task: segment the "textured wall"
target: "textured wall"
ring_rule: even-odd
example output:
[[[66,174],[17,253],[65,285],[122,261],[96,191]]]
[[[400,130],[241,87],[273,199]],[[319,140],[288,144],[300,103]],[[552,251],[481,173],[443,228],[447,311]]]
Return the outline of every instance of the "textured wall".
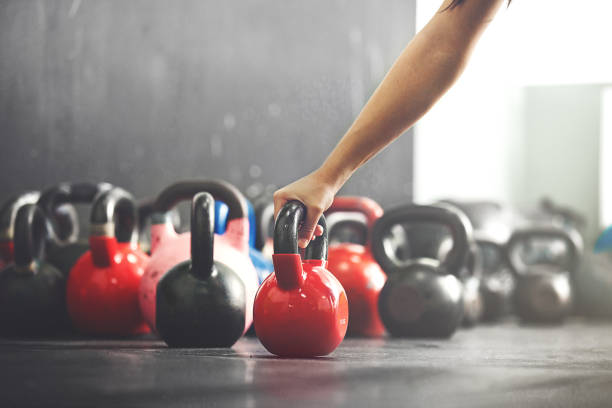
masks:
[[[130,189],[138,196],[157,193],[165,185],[179,178],[216,177],[227,179],[246,191],[287,183],[317,167],[350,124],[399,52],[414,34],[415,1],[387,0],[383,6],[376,0],[255,0],[233,1],[97,0],[13,0],[0,2],[0,130],[3,144],[0,153],[0,184],[3,196],[27,188],[36,188],[63,180],[106,180]],[[412,139],[406,136],[365,168],[348,184],[344,192],[369,194],[385,203],[409,200],[412,190]]]

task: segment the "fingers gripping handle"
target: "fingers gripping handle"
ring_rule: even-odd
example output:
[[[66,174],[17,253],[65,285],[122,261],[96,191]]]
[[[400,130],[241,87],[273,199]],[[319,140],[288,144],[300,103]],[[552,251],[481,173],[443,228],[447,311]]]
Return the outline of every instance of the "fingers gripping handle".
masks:
[[[298,234],[300,222],[305,218],[306,212],[305,206],[301,203],[297,201],[290,201],[284,205],[279,214],[275,224],[274,243],[274,251],[273,260],[276,278],[280,287],[286,290],[291,290],[297,288],[303,283],[302,263],[298,250]],[[326,224],[324,216],[321,216],[318,224],[322,226],[324,230],[323,234],[312,241],[306,249],[305,259],[325,260],[327,257],[327,247],[328,241]]]

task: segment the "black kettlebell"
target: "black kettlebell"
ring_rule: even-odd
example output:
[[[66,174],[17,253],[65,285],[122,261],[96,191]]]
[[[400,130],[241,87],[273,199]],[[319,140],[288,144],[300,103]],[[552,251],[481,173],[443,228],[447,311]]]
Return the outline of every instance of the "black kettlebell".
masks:
[[[515,230],[506,246],[506,254],[510,267],[515,275],[516,283],[514,294],[514,310],[521,319],[532,322],[559,322],[568,316],[572,309],[572,291],[571,278],[579,266],[582,249],[582,241],[580,235],[575,231],[549,226],[543,226]],[[536,241],[539,247],[544,242],[548,242],[552,245],[555,241],[563,242],[564,248],[563,254],[559,254],[552,260],[538,261],[532,264],[526,263],[522,251]]]
[[[464,223],[455,211],[438,206],[407,205],[386,212],[375,224],[373,230],[372,248],[374,256],[389,277],[379,296],[379,312],[384,325],[391,335],[401,337],[437,337],[446,338],[452,336],[460,324],[464,313],[463,288],[459,277],[466,262],[469,252],[468,231]],[[452,248],[443,261],[433,258],[413,258],[406,262],[399,261],[386,247],[385,238],[393,227],[400,224],[406,225],[415,223],[428,223],[446,226],[450,231],[453,242]]]
[[[100,193],[110,189],[112,185],[105,183],[75,183],[65,182],[48,189],[42,193],[38,202],[50,225],[49,230],[50,234],[46,254],[46,261],[53,265],[66,276],[79,258],[89,249],[89,243],[87,239],[79,239],[78,228],[78,222],[74,222],[73,233],[68,236],[61,233],[61,226],[62,220],[57,217],[57,209],[69,204],[85,204],[92,203],[95,197]]]
[[[253,203],[256,220],[256,238],[255,243],[256,249],[262,251],[266,245],[271,245],[273,234],[274,236],[274,205],[271,199],[267,200],[267,199],[262,198]]]
[[[156,306],[156,328],[163,340],[171,347],[231,347],[241,336],[245,328],[246,289],[237,273],[224,264],[214,260],[213,252],[214,240],[214,198],[208,193],[203,192],[195,195],[192,200],[191,221],[191,259],[180,263],[165,273],[157,285]]]
[[[15,247],[15,261],[0,272],[0,331],[3,335],[12,336],[27,336],[50,335],[65,327],[67,323],[67,314],[65,304],[65,291],[66,283],[65,276],[52,265],[44,261],[45,244],[47,237],[47,220],[41,209],[36,204],[25,204],[18,211],[15,221],[14,243]]]
[[[477,236],[476,241],[482,257],[482,276],[480,284],[480,291],[483,302],[483,309],[482,320],[489,322],[495,321],[510,313],[512,305],[512,297],[515,284],[515,280],[508,264],[505,254],[505,245],[491,238],[482,236]]]

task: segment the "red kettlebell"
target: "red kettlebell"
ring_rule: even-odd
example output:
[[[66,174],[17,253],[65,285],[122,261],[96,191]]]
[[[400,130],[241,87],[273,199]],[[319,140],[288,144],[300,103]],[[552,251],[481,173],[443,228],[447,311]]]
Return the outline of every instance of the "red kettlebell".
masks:
[[[149,332],[148,327],[144,321],[138,303],[138,290],[141,278],[148,260],[148,256],[137,247],[137,207],[132,195],[123,189],[116,187],[102,192],[94,199],[90,219],[90,250],[82,255],[71,270],[67,286],[67,304],[69,313],[75,327],[84,333],[104,335],[129,335]]]
[[[305,207],[301,202],[291,201],[282,208],[276,221],[274,233],[274,252],[273,256],[274,272],[266,278],[257,292],[253,313],[256,334],[266,349],[273,354],[283,357],[311,357],[327,355],[339,345],[345,336],[348,324],[348,302],[345,291],[340,283],[326,268],[327,250],[327,230],[324,215],[318,221],[324,230],[323,234],[311,241],[305,252],[305,261],[299,256],[297,241],[299,223],[304,219]]]
[[[378,312],[378,296],[386,281],[386,276],[379,265],[372,256],[370,242],[370,232],[376,220],[382,216],[384,210],[374,201],[365,197],[336,197],[325,215],[337,212],[359,212],[366,216],[367,224],[367,238],[364,245],[343,242],[330,246],[328,258],[328,268],[340,282],[345,290],[348,298],[350,318],[347,334],[350,335],[376,337],[383,336],[385,329]]]

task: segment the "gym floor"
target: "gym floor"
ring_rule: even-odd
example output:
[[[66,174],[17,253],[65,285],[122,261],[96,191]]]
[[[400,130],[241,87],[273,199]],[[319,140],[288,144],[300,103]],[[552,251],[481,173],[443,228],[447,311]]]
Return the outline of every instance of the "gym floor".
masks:
[[[163,342],[150,338],[123,340],[0,340],[0,407],[41,406],[252,407],[402,406],[429,407],[527,407],[573,407],[612,406],[612,323],[573,320],[562,326],[544,327],[522,326],[513,321],[459,331],[451,340],[363,339],[346,339],[330,357],[311,359],[279,359],[269,354],[256,339],[243,338],[231,349],[168,349]]]

